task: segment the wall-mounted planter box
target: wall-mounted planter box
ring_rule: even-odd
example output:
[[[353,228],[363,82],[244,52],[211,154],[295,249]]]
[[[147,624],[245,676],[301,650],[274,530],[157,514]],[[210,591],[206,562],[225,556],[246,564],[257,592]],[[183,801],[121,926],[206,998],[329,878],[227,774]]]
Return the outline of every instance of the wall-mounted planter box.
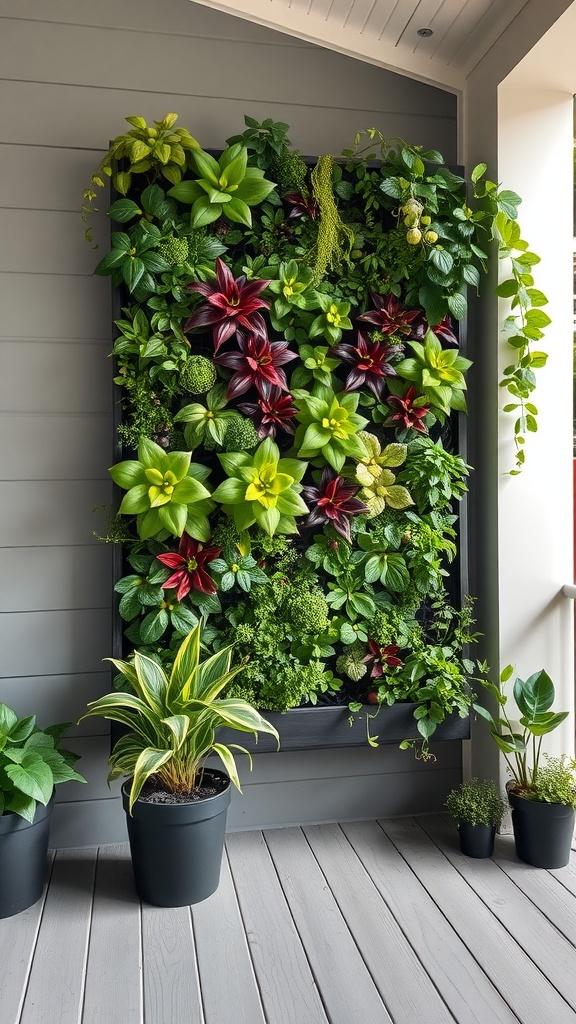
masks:
[[[383,705],[375,718],[375,707],[368,705],[353,717],[346,706],[333,706],[292,709],[284,713],[276,712],[263,712],[264,716],[274,725],[280,736],[281,751],[334,748],[367,745],[366,714],[372,716],[370,723],[370,734],[378,737],[378,744],[397,744],[406,739],[416,739],[420,736],[413,714],[416,705],[412,703],[398,703],[390,707]],[[257,742],[249,733],[242,736],[233,730],[223,729],[218,732],[217,741],[225,743],[240,743],[253,753],[264,753],[277,750],[272,735],[261,734]],[[433,736],[433,741],[460,740],[470,738],[470,719],[453,715],[440,724]]]

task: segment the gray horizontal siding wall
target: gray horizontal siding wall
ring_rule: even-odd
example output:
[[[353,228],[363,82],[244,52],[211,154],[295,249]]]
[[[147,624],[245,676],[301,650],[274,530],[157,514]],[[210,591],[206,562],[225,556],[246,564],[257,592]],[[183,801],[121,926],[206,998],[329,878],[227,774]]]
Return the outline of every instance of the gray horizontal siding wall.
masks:
[[[243,125],[243,113],[289,121],[291,141],[305,153],[337,152],[350,145],[357,130],[370,126],[443,151],[448,161],[456,160],[455,98],[443,92],[183,0],[42,0],[0,0],[0,237],[0,422],[0,641],[3,653],[0,698],[22,713],[37,713],[41,722],[79,719],[87,702],[108,688],[108,673],[101,660],[110,653],[111,586],[110,551],[93,536],[102,523],[90,510],[110,500],[112,396],[110,378],[110,282],[90,276],[105,248],[108,226],[104,216],[94,220],[98,254],[84,242],[79,214],[80,196],[110,137],[125,131],[125,115],[140,114],[151,120],[173,110],[204,146],[217,148]],[[425,769],[394,749],[333,751],[258,756],[243,797],[232,804],[231,827],[326,820],[427,809],[459,774],[458,748],[445,747],[436,767]],[[61,787],[54,819],[53,841],[56,846],[114,841],[125,836],[116,790],[106,789],[107,726],[91,719],[75,727],[70,743],[80,754],[89,785]],[[319,780],[314,797],[308,781]]]

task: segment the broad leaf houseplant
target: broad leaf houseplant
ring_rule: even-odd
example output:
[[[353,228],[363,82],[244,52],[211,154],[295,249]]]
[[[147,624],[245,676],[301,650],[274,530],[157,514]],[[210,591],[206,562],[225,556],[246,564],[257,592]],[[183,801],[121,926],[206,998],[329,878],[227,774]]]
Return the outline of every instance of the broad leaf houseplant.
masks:
[[[43,729],[37,728],[35,716],[20,718],[6,705],[0,702],[0,918],[9,917],[30,907],[40,898],[43,890],[51,815],[54,801],[54,786],[67,781],[87,782],[73,767],[79,756],[60,747],[60,742],[69,724],[57,725]]]
[[[542,767],[542,739],[555,730],[568,716],[568,711],[556,712],[551,709],[555,698],[555,689],[551,679],[543,669],[524,680],[516,677],[512,693],[515,710],[509,713],[506,685],[513,675],[513,667],[509,665],[502,671],[498,685],[483,679],[482,683],[497,702],[497,715],[479,705],[474,705],[476,711],[489,722],[491,734],[504,756],[511,778],[506,787],[511,805],[516,851],[520,859],[536,867],[552,868],[564,866],[569,862],[574,825],[576,797],[576,779],[573,765],[564,758],[550,760]]]

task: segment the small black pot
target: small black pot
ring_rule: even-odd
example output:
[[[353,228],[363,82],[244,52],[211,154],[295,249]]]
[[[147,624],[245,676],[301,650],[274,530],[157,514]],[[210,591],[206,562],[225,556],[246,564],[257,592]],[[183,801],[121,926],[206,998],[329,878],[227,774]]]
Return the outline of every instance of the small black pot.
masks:
[[[32,824],[13,812],[0,815],[0,919],[9,917],[28,909],[40,899],[44,886],[51,814],[54,802],[54,794],[46,807],[38,803]]]
[[[225,780],[227,784],[223,791],[213,796],[187,803],[159,804],[136,800],[131,816],[128,811],[130,783],[126,782],[122,788],[122,800],[126,816],[136,889],[141,899],[156,906],[175,907],[199,903],[209,897],[218,888],[223,850],[227,811],[231,796],[231,782],[224,773],[215,769],[204,769],[204,777]]]
[[[469,823],[462,822],[459,826],[460,848],[461,852],[467,856],[478,859],[491,857],[493,853],[496,827],[492,827],[482,824],[473,825]]]
[[[516,852],[519,859],[532,866],[551,869],[562,867],[569,863],[575,816],[574,810],[571,806],[530,800],[515,793],[509,789],[508,795],[512,810],[512,820],[515,840]]]

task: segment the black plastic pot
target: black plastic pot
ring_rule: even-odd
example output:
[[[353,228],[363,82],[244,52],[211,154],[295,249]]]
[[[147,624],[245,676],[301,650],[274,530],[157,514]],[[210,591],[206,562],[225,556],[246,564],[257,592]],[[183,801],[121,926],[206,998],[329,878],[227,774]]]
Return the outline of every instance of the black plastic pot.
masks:
[[[496,828],[481,824],[474,825],[462,822],[459,826],[460,847],[461,852],[467,856],[478,859],[491,857],[493,853]]]
[[[126,813],[129,838],[136,889],[141,899],[156,906],[175,907],[199,903],[209,897],[218,888],[223,850],[227,811],[231,796],[231,782],[225,774],[215,769],[204,769],[204,779],[216,778],[227,781],[226,789],[213,796],[187,803],[159,804],[136,800],[131,816],[128,812],[130,782],[125,783],[122,789],[123,806]]]
[[[517,857],[526,863],[536,867],[547,868],[560,868],[569,863],[575,816],[574,809],[566,805],[533,801],[518,795],[509,789],[508,795],[512,811],[512,819]]]
[[[54,802],[54,794],[46,807],[38,803],[33,822],[30,823],[20,816],[12,812],[0,815],[0,919],[10,917],[27,909],[39,900],[42,895],[44,885],[51,815]]]

